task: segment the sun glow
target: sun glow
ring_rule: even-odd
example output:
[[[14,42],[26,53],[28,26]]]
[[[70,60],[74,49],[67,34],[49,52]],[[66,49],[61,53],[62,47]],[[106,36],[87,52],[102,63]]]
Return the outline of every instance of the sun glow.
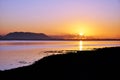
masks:
[[[79,35],[82,36],[85,34],[81,32],[80,31]]]
[[[85,39],[84,33],[80,32],[79,35],[79,39]]]

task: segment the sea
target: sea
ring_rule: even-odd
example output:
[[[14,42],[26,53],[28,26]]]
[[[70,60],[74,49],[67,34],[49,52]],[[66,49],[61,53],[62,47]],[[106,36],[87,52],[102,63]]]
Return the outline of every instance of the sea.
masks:
[[[23,41],[17,40],[9,41],[5,40],[7,41],[0,41],[0,70],[6,70],[20,67],[25,66],[27,66],[33,64],[34,62],[39,60],[42,59],[42,58],[50,55],[63,54],[67,51],[72,51],[77,50],[81,51],[88,50],[92,50],[97,48],[112,47],[120,46],[120,41],[29,41],[21,40]]]

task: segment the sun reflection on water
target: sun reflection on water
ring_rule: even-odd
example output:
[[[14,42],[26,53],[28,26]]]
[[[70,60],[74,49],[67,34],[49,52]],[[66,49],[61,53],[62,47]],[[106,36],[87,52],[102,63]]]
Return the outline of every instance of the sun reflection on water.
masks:
[[[81,40],[79,43],[79,50],[82,51],[83,49],[83,45],[82,47],[83,43]]]

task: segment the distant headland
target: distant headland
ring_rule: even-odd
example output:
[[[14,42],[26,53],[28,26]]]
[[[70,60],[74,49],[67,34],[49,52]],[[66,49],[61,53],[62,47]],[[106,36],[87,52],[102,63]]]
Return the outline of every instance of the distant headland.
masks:
[[[11,32],[13,33],[9,33],[4,36],[0,36],[0,39],[3,40],[51,40],[52,38],[43,33],[39,33],[25,32]]]

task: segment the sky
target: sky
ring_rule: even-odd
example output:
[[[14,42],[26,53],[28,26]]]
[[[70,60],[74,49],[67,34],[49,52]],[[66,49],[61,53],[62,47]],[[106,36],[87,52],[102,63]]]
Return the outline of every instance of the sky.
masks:
[[[82,34],[86,36],[91,36],[101,38],[120,38],[120,0],[0,0],[0,34],[2,35],[6,34],[10,32],[21,32],[19,31],[26,32],[45,33],[49,35],[55,35],[74,34]]]

